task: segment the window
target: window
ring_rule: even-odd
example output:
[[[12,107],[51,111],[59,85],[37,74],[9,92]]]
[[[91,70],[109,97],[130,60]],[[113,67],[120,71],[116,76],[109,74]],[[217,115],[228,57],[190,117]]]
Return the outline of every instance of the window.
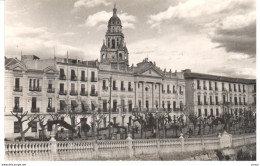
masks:
[[[81,92],[85,92],[85,84],[81,84]]]
[[[211,80],[210,82],[209,80],[209,89],[212,90]]]
[[[166,107],[165,106],[165,104],[163,100],[162,102],[162,108]]]
[[[113,90],[116,90],[116,81],[113,81]]]
[[[95,81],[95,72],[93,70],[91,73],[91,80],[92,82]]]
[[[65,74],[64,69],[60,69],[60,76],[65,76]]]
[[[52,98],[48,98],[48,108],[51,108],[52,106]]]
[[[119,60],[123,60],[122,53],[119,53]]]
[[[145,91],[148,91],[150,89],[147,87],[145,87]]]
[[[60,85],[60,92],[64,92],[64,84],[62,82]]]
[[[31,132],[37,132],[37,121],[32,121],[31,124],[32,125],[31,128]]]
[[[213,109],[210,110],[210,115],[213,116]]]
[[[173,101],[173,110],[176,111],[176,101]]]
[[[130,91],[131,87],[131,82],[128,82],[128,88]]]
[[[210,97],[210,104],[212,105],[213,104],[212,97],[211,95]]]
[[[76,70],[71,70],[71,76],[74,77],[76,76],[75,71]]]
[[[141,108],[142,104],[140,99],[138,102],[139,104],[139,108]]]
[[[132,100],[129,100],[128,103],[128,111],[131,112],[132,112]]]
[[[222,91],[226,90],[225,89],[224,86],[224,82],[222,82]]]
[[[201,109],[198,109],[198,116],[201,116]]]
[[[218,105],[218,96],[215,96],[216,105]]]
[[[243,101],[245,106],[246,104],[246,100],[244,96]]]
[[[95,85],[91,85],[91,94],[95,94]]]
[[[113,117],[113,123],[116,124],[116,117]]]
[[[52,89],[52,80],[48,80],[48,89]]]
[[[124,90],[124,83],[125,82],[121,81],[121,90]]]
[[[200,89],[200,80],[197,80],[197,89]]]
[[[117,38],[117,46],[119,46],[119,38]],[[119,54],[119,56],[120,56],[120,55]]]
[[[75,84],[73,82],[71,85],[71,91],[75,91]]]
[[[15,88],[19,88],[20,84],[20,78],[15,78]]]
[[[238,105],[237,98],[238,97],[234,97],[235,106],[236,105]]]
[[[234,91],[236,91],[236,84],[232,85],[234,86]]]
[[[29,87],[31,90],[32,86],[32,79],[30,79],[29,82]]]
[[[216,81],[215,83],[215,90],[217,91],[218,90],[217,83]]]
[[[36,109],[36,105],[37,99],[36,97],[32,97],[32,108],[35,109]]]
[[[207,116],[207,109],[204,110],[204,115]]]
[[[123,100],[121,100],[121,109],[124,113],[125,111],[125,101]]]
[[[216,116],[219,116],[219,109],[216,109]]]
[[[106,90],[106,80],[103,80],[103,87],[102,85],[104,91],[105,88]]]
[[[18,97],[13,98],[15,99],[14,102],[14,108],[17,109],[19,108],[19,99],[21,98]]]
[[[176,92],[175,87],[175,85],[173,85],[173,93],[175,93]]]
[[[107,112],[107,100],[103,100],[103,111],[106,112]]]
[[[112,39],[112,49],[115,49],[115,39]]]
[[[117,110],[117,100],[113,100],[113,112],[116,112]]]
[[[241,87],[239,83],[238,86],[239,92],[241,92]]]
[[[81,80],[84,81],[85,81],[85,71],[82,70],[81,73]]]
[[[146,108],[149,109],[149,102],[150,101],[146,100]]]
[[[226,102],[226,98],[224,94],[223,96],[223,104],[227,103]]]
[[[14,121],[14,133],[20,133],[20,126],[18,121]]]
[[[197,96],[198,100],[198,105],[202,104],[200,102],[200,95]]]
[[[108,46],[110,49],[110,38],[108,38]]]
[[[207,105],[207,100],[205,95],[204,98],[204,105]]]
[[[231,84],[229,82],[229,91],[232,91]]]

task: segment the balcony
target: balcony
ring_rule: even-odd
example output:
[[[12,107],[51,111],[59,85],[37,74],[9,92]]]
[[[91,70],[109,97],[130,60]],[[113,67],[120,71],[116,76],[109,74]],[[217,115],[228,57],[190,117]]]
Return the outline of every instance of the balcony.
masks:
[[[91,81],[92,82],[97,82],[97,78],[95,77],[93,78],[92,76]]]
[[[67,95],[67,91],[65,90],[60,90],[59,93],[59,95]]]
[[[205,86],[202,88],[205,90],[207,90],[207,87]]]
[[[62,109],[58,109],[57,111],[59,114],[63,114],[67,113],[67,112],[65,108],[60,108]]]
[[[77,76],[71,76],[71,81],[77,81]]]
[[[41,92],[42,88],[41,90],[41,87],[29,87],[29,91],[32,91]]]
[[[125,88],[123,87],[121,87],[121,91],[125,91]]]
[[[179,91],[181,92],[178,94],[183,95],[183,91]]]
[[[128,91],[133,91],[133,88],[128,88]]]
[[[20,85],[19,87],[14,87],[13,91],[18,92],[22,92],[22,88],[23,89]]]
[[[170,94],[172,92],[169,90],[167,90],[167,93]]]
[[[81,77],[80,81],[85,82],[87,82],[87,77]]]
[[[14,107],[13,110],[14,113],[23,113],[23,107]]]
[[[108,91],[108,87],[106,86],[102,86],[102,90],[104,91]]]
[[[47,93],[55,93],[55,89],[53,88],[48,88],[47,91]]]
[[[77,96],[78,94],[77,90],[71,90],[70,93],[71,96]]]
[[[62,80],[66,80],[66,75],[60,75],[59,79]]]
[[[113,90],[116,91],[119,89],[117,87],[113,87]]]
[[[80,95],[83,96],[87,96],[88,94],[88,92],[86,91],[82,91],[84,90],[80,91]]]
[[[92,90],[90,94],[90,96],[98,96],[98,92],[94,90]]]
[[[36,108],[31,108],[31,112],[34,113],[39,113],[40,112],[40,108],[38,107]]]
[[[55,112],[55,107],[47,107],[47,112]]]

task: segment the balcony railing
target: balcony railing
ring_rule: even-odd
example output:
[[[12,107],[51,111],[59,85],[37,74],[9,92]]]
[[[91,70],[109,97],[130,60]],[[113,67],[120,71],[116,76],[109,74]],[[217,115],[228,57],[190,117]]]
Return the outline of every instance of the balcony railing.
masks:
[[[13,112],[18,113],[23,113],[23,107],[16,107],[18,108],[14,107],[13,110]]]
[[[77,81],[77,76],[71,76],[71,81]]]
[[[71,90],[70,93],[71,96],[77,96],[78,94],[77,90]]]
[[[14,87],[13,91],[18,92],[22,92],[23,88],[20,86],[18,87]]]
[[[31,108],[31,112],[34,113],[39,113],[40,112],[40,108],[38,107],[36,108]]]
[[[67,95],[67,91],[65,90],[60,90],[59,93],[59,95]]]
[[[125,88],[123,87],[121,87],[121,91],[125,91]]]
[[[87,82],[87,77],[81,77],[81,81],[86,82]]]
[[[106,86],[102,86],[102,90],[105,91],[109,90],[108,89],[108,87]]]
[[[47,107],[47,112],[55,112],[55,107]]]
[[[96,91],[91,91],[90,96],[98,96],[98,92]]]
[[[133,91],[133,88],[128,88],[128,91]]]
[[[40,92],[42,90],[41,87],[29,87],[29,91],[35,91]]]
[[[119,89],[117,87],[113,87],[113,90],[117,91]]]
[[[88,94],[88,92],[86,91],[80,91],[80,95],[83,96],[87,96]]]
[[[97,78],[95,77],[94,79],[92,76],[91,81],[92,82],[97,82]]]
[[[59,79],[62,80],[66,80],[66,75],[60,75]]]
[[[48,88],[47,91],[47,93],[55,93],[55,89],[53,88]]]

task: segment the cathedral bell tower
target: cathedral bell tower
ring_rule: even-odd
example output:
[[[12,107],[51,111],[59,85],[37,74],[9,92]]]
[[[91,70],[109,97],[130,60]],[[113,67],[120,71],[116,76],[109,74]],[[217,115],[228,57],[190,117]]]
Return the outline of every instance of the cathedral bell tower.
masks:
[[[117,15],[117,11],[116,6],[115,4],[113,11],[113,16],[109,19],[108,24],[108,28],[105,36],[106,40],[103,41],[103,44],[100,51],[101,55],[100,60],[101,58],[101,63],[110,63],[112,68],[115,69],[123,70],[127,70],[128,64],[128,51],[124,42],[124,35],[122,32],[122,27],[120,18]]]

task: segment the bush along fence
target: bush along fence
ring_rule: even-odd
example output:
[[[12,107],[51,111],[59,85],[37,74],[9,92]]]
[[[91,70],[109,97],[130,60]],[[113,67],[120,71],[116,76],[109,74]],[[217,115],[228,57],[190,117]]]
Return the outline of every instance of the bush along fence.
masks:
[[[254,134],[234,136],[225,132],[214,138],[183,138],[182,134],[180,138],[172,139],[130,139],[130,134],[126,140],[102,140],[80,141],[55,141],[53,135],[51,140],[47,142],[5,142],[5,160],[15,160],[20,161],[49,160],[53,161],[60,160],[104,160],[113,159],[130,160],[139,155],[144,155],[164,153],[176,153],[197,151],[222,149],[227,148],[236,148],[245,145],[256,144],[256,135]]]

